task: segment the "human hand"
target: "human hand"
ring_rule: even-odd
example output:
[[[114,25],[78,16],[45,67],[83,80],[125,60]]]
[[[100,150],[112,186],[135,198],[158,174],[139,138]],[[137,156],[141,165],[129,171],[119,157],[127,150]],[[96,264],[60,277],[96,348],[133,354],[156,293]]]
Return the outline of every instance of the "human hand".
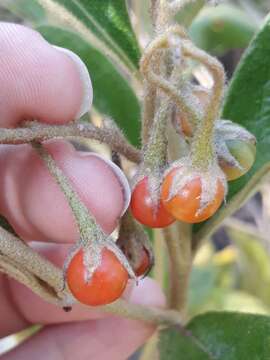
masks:
[[[0,23],[0,84],[0,127],[14,127],[24,120],[34,118],[50,124],[63,124],[81,115],[88,110],[91,102],[92,90],[90,81],[81,62],[72,60],[68,53],[52,47],[36,32],[19,25]],[[117,360],[126,359],[154,332],[154,327],[135,321],[109,316],[80,305],[75,305],[71,313],[67,313],[53,305],[45,302],[23,286],[0,274],[0,306],[1,312],[0,337],[16,332],[36,323],[44,325],[43,330],[19,347],[1,358],[8,360],[15,359],[75,359],[106,359]],[[29,145],[0,145],[1,188],[0,199],[0,213],[6,217],[19,236],[56,264],[61,265],[70,245],[78,239],[78,234],[72,214],[63,194],[39,158]],[[93,154],[77,152],[71,145],[64,141],[49,141],[47,147],[59,165],[68,177],[81,198],[94,215],[105,232],[110,233],[115,227],[125,207],[125,195],[122,184],[122,179],[109,164]],[[136,287],[130,288],[125,295],[131,302],[154,306],[164,306],[164,297],[158,285],[150,279],[145,279]]]

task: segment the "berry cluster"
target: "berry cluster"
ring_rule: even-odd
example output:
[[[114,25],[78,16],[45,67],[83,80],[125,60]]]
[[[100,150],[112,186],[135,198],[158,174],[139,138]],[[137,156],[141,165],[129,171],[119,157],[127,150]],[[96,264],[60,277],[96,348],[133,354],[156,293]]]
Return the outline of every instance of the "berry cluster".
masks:
[[[150,55],[146,54],[142,60],[141,67],[146,79],[160,88],[160,98],[156,106],[156,115],[144,151],[143,161],[135,177],[130,207],[133,215],[140,223],[152,228],[165,228],[176,220],[188,223],[198,223],[206,220],[215,214],[225,198],[227,190],[227,181],[235,180],[249,171],[255,161],[256,147],[256,138],[242,127],[228,120],[219,120],[219,114],[222,102],[225,79],[223,67],[216,59],[196,48],[184,38],[181,29],[173,28],[167,34],[167,44],[165,37],[163,42],[159,41],[156,51],[163,51],[163,59],[160,55],[160,67],[163,61],[171,62],[174,67],[170,74],[161,76],[163,68],[152,70],[149,57],[153,56],[153,44]],[[212,75],[214,83],[212,90],[207,89],[199,85],[194,85],[194,79],[180,77],[185,68],[186,62],[189,57],[204,65]],[[168,162],[168,141],[166,135],[170,120],[179,137],[179,142],[185,143],[185,151],[183,155],[179,154],[179,160]],[[167,104],[167,116],[163,116],[162,100],[164,96],[163,91],[168,95]],[[176,64],[173,57],[176,50],[175,46],[184,58]],[[179,42],[172,45],[171,35],[179,35]],[[168,112],[168,103],[174,110]],[[172,105],[173,99],[177,106]]]
[[[99,231],[95,235],[95,241],[89,240],[93,235],[93,230],[79,245],[79,249],[68,263],[66,274],[68,286],[73,295],[81,302],[92,306],[110,303],[120,297],[126,287],[129,277],[144,276],[153,264],[153,253],[146,234],[140,224],[153,228],[165,228],[177,220],[192,224],[207,220],[217,212],[226,197],[228,181],[234,180],[246,173],[255,162],[256,140],[247,130],[228,120],[219,119],[225,85],[225,72],[219,61],[194,46],[181,27],[175,26],[168,29],[149,44],[141,60],[141,73],[145,81],[146,89],[150,86],[155,90],[155,99],[151,118],[146,113],[143,123],[143,141],[142,160],[133,179],[130,209],[132,216],[128,212],[123,216],[118,240],[116,245]],[[210,90],[194,83],[194,79],[185,73],[190,59],[204,66],[212,76],[214,86]],[[183,145],[176,158],[170,153],[170,145],[168,134],[169,128]],[[150,109],[144,109],[145,113]]]
[[[87,270],[93,262],[89,258],[88,248],[76,253],[67,267],[67,282],[72,293],[80,301],[89,305],[99,305],[109,303],[120,297],[128,281],[128,273],[126,269],[126,258],[132,270],[129,275],[144,276],[153,264],[152,250],[147,237],[140,224],[153,228],[165,228],[177,220],[193,224],[207,220],[218,210],[226,196],[228,181],[236,179],[246,173],[254,163],[256,139],[247,130],[228,120],[219,119],[225,84],[224,69],[217,59],[213,58],[193,45],[182,28],[174,25],[150,43],[141,60],[141,72],[147,86],[151,86],[156,90],[153,118],[143,122],[143,143],[142,160],[133,179],[130,211],[134,218],[128,213],[124,215],[117,244],[124,257],[119,256],[118,250],[108,245],[108,240],[101,241],[101,245],[91,244],[98,249],[98,261],[93,263],[91,275]],[[185,76],[185,70],[190,59],[204,65],[212,76],[214,85],[210,91],[194,83],[194,78]],[[184,144],[184,152],[178,154],[178,159],[173,159],[170,153],[170,145],[167,134],[170,126],[177,136],[180,143]],[[141,224],[136,223],[135,218]]]

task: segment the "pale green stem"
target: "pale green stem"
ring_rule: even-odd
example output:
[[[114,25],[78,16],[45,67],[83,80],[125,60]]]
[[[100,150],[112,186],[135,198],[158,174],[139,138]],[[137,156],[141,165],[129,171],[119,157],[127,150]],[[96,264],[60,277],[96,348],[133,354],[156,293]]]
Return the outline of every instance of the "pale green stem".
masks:
[[[173,225],[169,228],[164,228],[164,235],[168,249],[170,260],[170,307],[177,310],[181,312],[182,316],[184,316],[187,299],[188,286],[189,282],[189,277],[191,269],[192,264],[191,241],[191,230],[190,225],[178,222],[177,224]]]
[[[17,237],[0,227],[0,254],[6,257],[12,261],[17,262],[20,266],[20,268],[23,268],[27,271],[48,284],[57,292],[60,288],[59,284],[61,283],[62,277],[62,272],[55,266],[50,262],[37,253],[29,246]]]
[[[145,83],[144,88],[144,101],[143,110],[142,127],[142,131],[141,135],[143,147],[144,146],[148,143],[150,132],[153,122],[154,116],[155,118],[156,97],[156,91],[155,87],[148,83]]]
[[[164,99],[162,99],[162,102],[158,112],[157,113],[154,121],[150,138],[147,146],[144,153],[144,164],[148,167],[153,170],[165,166],[167,159],[167,150],[168,142],[166,132],[167,124],[167,120],[170,113],[170,105],[167,97]]]
[[[214,147],[213,140],[215,123],[219,116],[220,109],[225,85],[225,74],[224,69],[220,62],[203,51],[197,48],[189,41],[183,40],[183,50],[186,56],[190,56],[193,60],[197,60],[208,68],[212,74],[214,80],[214,84],[208,104],[206,105],[204,117],[198,125],[196,131],[192,144],[192,162],[194,166],[204,169],[214,160]]]
[[[171,47],[169,40],[170,35],[175,35],[182,39],[188,38],[186,32],[181,26],[175,25],[176,26],[169,27],[166,32],[155,39],[147,48],[141,60],[141,72],[147,81],[154,86],[167,94],[172,101],[176,104],[184,115],[189,119],[191,123],[197,124],[200,119],[198,114],[195,108],[190,105],[184,95],[182,95],[180,90],[174,85],[172,79],[168,80],[158,74],[153,67],[153,57],[157,50],[166,49]],[[155,59],[154,63],[156,63],[157,55],[155,55]]]
[[[108,305],[103,306],[99,308],[106,312],[112,313],[119,316],[124,317],[131,319],[138,320],[158,325],[180,325],[181,327],[182,322],[180,314],[178,312],[171,310],[165,310],[153,307],[151,307],[135,304],[129,303],[126,301],[120,299],[113,303]]]
[[[52,157],[48,152],[41,144],[37,143],[32,143],[34,148],[45,163],[49,171],[60,187],[64,194],[70,206],[75,217],[78,228],[80,233],[80,237],[82,244],[85,242],[99,240],[103,234],[101,229],[97,224],[95,219],[89,212],[87,208],[80,199],[77,193],[73,189],[69,181],[62,171],[57,165]]]
[[[195,12],[193,13],[192,14],[192,18],[190,18],[190,23],[191,23],[198,13],[203,7],[207,1],[208,0],[200,0],[200,2],[199,2],[195,0],[173,0],[169,5],[171,16],[175,16],[177,14],[182,12],[189,4],[196,3],[196,4],[192,5],[195,7],[195,11],[192,9]]]
[[[79,137],[96,140],[106,144],[113,150],[120,153],[132,162],[139,163],[141,160],[141,152],[130,144],[118,128],[114,126],[112,120],[108,121],[105,118],[105,122],[110,124],[109,126],[99,127],[86,123],[73,123],[69,125],[41,125],[35,122],[26,122],[27,127],[12,129],[1,129],[0,136],[0,144],[17,144],[26,143],[34,141],[43,141],[56,138],[75,137]]]

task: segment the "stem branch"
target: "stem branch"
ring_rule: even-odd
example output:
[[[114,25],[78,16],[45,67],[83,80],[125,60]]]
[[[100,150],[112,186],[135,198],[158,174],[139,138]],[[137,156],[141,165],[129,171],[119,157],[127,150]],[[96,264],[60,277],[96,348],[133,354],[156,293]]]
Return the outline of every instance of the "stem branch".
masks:
[[[36,124],[33,126],[25,128],[7,129],[1,129],[0,136],[0,144],[17,144],[26,143],[34,141],[43,141],[55,138],[76,137],[90,138],[107,144],[113,150],[120,153],[132,162],[139,163],[141,159],[140,151],[127,142],[126,138],[116,126],[97,127],[92,124],[74,123],[70,125],[50,126]]]

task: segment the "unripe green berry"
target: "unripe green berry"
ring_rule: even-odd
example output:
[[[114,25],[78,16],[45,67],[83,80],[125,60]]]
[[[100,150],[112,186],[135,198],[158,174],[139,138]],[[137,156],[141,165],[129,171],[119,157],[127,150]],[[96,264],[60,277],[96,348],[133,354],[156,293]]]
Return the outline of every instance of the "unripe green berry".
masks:
[[[224,159],[220,159],[220,165],[226,176],[229,181],[235,180],[247,173],[251,168],[255,162],[256,152],[256,145],[250,142],[245,141],[238,139],[233,139],[229,140],[226,140],[226,144],[231,154],[236,160],[239,163],[240,167],[227,163]]]

